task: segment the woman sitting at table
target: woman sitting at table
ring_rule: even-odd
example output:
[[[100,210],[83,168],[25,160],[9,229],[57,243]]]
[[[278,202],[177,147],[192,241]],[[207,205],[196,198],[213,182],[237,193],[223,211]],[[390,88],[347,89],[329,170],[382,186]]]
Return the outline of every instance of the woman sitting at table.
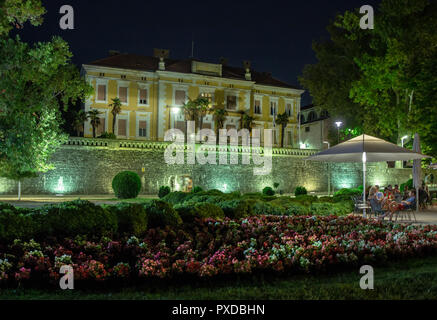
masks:
[[[405,200],[404,200],[399,203],[392,201],[388,204],[388,208],[389,210],[385,215],[381,216],[381,219],[385,218],[385,216],[389,215],[390,217],[389,221],[391,221],[394,213],[400,211],[404,210],[410,207],[415,203],[416,199],[416,192],[413,188],[409,193],[409,197]]]

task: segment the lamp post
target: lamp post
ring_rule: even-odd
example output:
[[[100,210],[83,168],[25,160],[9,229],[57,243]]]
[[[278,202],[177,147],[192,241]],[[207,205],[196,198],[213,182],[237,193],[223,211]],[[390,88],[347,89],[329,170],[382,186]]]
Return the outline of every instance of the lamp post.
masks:
[[[331,189],[330,174],[330,166],[328,161],[327,163],[327,167],[328,183],[328,195],[329,197],[331,193]],[[326,141],[323,141],[323,143],[328,145],[328,150],[330,147],[330,142]]]
[[[339,121],[335,122],[335,123],[337,127],[338,135],[338,145],[340,140],[339,137],[339,131],[342,124],[342,122],[340,121]]]
[[[402,137],[401,140],[401,145],[403,149],[404,147],[404,140],[408,139],[409,137],[406,135]],[[405,166],[405,161],[401,161],[400,166],[401,164],[401,168],[404,168]]]

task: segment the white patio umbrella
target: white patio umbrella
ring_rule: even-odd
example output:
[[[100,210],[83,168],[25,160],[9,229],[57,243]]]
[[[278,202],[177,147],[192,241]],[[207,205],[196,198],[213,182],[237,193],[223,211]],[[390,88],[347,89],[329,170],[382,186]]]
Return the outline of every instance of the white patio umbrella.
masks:
[[[367,135],[361,135],[361,136],[354,138],[323,151],[308,158],[305,160],[315,161],[338,162],[361,162],[363,166],[363,203],[366,204],[366,162],[373,162],[400,161],[405,161],[426,158],[430,157],[398,146],[394,144],[378,138]],[[366,217],[366,212],[363,208],[363,216]]]
[[[413,185],[416,190],[416,211],[419,211],[419,188],[421,185],[421,160],[416,158],[413,162]],[[414,138],[413,147],[413,151],[420,153],[421,151],[420,142],[420,138],[418,134],[419,133],[416,133]]]

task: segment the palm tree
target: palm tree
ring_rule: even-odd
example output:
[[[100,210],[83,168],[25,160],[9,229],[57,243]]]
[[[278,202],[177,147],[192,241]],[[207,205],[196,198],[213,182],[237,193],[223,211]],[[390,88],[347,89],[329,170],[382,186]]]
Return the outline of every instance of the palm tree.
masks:
[[[90,124],[92,125],[93,131],[93,138],[96,138],[96,126],[97,128],[100,124],[100,120],[99,115],[102,114],[101,112],[96,109],[92,109],[88,112],[88,116],[90,120]]]
[[[219,130],[222,129],[223,129],[228,113],[224,108],[216,107],[213,112],[213,118],[215,123],[216,133],[217,138],[219,135]]]
[[[289,118],[286,112],[282,113],[284,114],[279,114],[276,119],[276,124],[281,125],[281,148],[283,148],[284,138],[285,129],[287,126],[289,122]]]
[[[252,130],[253,123],[255,119],[255,118],[250,115],[251,114],[245,113],[244,112],[242,119],[242,126],[244,129],[248,129],[250,133]]]
[[[85,122],[89,119],[89,115],[83,110],[80,110],[74,114],[73,126],[76,131],[77,137],[81,136],[80,135],[80,132],[83,127]]]
[[[111,114],[113,115],[113,119],[112,128],[113,134],[115,134],[115,128],[117,115],[121,113],[121,108],[122,104],[119,98],[117,97],[113,99],[112,100],[113,104],[109,104],[109,107],[112,107]]]

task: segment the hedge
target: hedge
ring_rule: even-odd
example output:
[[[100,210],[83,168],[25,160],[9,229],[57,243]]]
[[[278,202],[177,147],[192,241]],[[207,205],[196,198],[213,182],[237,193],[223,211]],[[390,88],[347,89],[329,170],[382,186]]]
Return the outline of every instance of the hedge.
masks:
[[[183,204],[177,204],[174,208],[178,213],[184,222],[193,222],[196,218],[200,219],[211,218],[217,220],[223,220],[225,217],[224,211],[218,206],[214,204],[205,202],[203,203],[190,202],[186,202]]]

